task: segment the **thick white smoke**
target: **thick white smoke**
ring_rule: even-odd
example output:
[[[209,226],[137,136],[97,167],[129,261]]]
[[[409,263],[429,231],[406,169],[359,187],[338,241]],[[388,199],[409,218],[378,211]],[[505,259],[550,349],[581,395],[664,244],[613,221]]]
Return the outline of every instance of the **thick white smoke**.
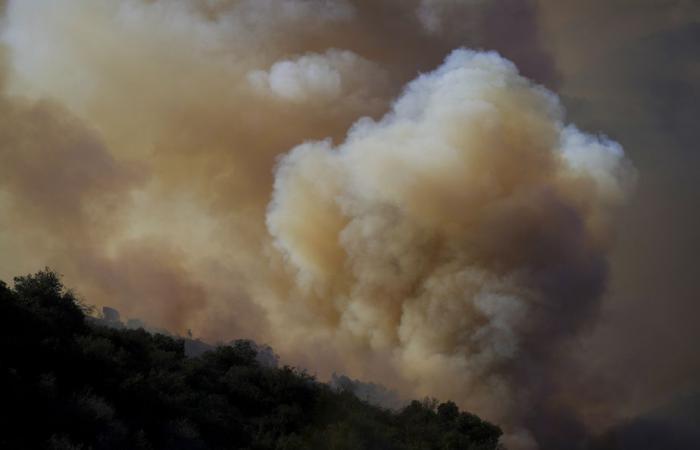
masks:
[[[307,368],[325,378],[335,371],[387,385],[405,397],[428,395],[452,400],[513,430],[526,423],[526,411],[546,395],[548,371],[562,338],[577,331],[595,309],[604,285],[612,216],[625,195],[629,174],[619,145],[568,126],[556,96],[521,77],[513,64],[496,54],[457,50],[441,67],[413,81],[381,121],[359,116],[381,117],[404,82],[432,67],[451,49],[462,44],[501,49],[529,72],[551,80],[551,67],[538,49],[534,3],[508,0],[122,0],[10,0],[0,38],[8,56],[2,71],[0,108],[8,122],[0,130],[1,179],[0,184],[0,275],[5,278],[51,264],[92,303],[113,305],[128,315],[180,333],[189,328],[207,340],[247,337],[271,344],[287,361]],[[352,127],[343,143],[332,142]]]
[[[496,54],[457,50],[438,69],[411,82],[386,116],[379,121],[361,119],[353,126],[344,142],[336,147],[329,141],[310,142],[294,148],[279,164],[267,224],[279,251],[283,253],[296,281],[290,301],[305,313],[287,327],[303,327],[307,334],[326,333],[368,353],[385,353],[398,374],[419,393],[453,398],[495,419],[518,424],[519,403],[536,394],[521,373],[556,347],[560,338],[574,331],[595,305],[603,285],[611,215],[625,194],[629,173],[619,145],[604,138],[587,135],[565,123],[557,96],[521,77],[513,64]],[[362,359],[361,351],[348,357]]]

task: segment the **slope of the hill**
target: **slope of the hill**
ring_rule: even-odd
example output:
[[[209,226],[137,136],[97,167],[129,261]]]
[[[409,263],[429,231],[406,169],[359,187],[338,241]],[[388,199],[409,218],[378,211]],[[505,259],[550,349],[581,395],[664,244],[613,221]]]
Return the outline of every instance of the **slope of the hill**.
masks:
[[[102,449],[382,449],[453,449],[484,450],[497,448],[501,429],[459,409],[452,403],[413,402],[396,413],[363,402],[351,393],[335,390],[296,368],[275,368],[257,362],[255,348],[246,340],[220,347],[196,357],[186,357],[182,340],[138,330],[108,328],[86,320],[86,308],[64,287],[56,274],[48,270],[15,279],[13,288],[0,281],[0,395],[6,419],[0,421],[0,449],[44,448],[53,450]]]

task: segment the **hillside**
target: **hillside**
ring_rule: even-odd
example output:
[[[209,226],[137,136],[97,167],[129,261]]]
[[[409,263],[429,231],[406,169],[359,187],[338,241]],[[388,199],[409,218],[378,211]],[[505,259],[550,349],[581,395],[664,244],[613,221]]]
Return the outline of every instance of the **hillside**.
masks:
[[[484,450],[497,449],[500,429],[472,414],[459,411],[454,403],[414,402],[399,411],[390,411],[368,404],[346,390],[332,388],[299,369],[288,367],[278,368],[258,362],[255,345],[243,340],[206,352],[196,357],[186,357],[183,340],[138,329],[117,329],[87,320],[88,308],[65,288],[56,274],[48,270],[16,278],[12,287],[0,281],[0,355],[0,394],[6,411],[10,413],[0,431],[0,449],[98,450],[103,449],[353,449],[455,449]]]

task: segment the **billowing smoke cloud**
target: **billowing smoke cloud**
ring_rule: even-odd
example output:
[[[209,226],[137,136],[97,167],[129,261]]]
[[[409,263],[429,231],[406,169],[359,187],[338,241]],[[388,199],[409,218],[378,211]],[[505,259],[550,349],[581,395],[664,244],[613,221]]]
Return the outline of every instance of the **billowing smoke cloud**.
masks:
[[[113,183],[109,189],[70,189],[71,183],[52,183],[53,196],[63,196],[71,207],[85,203],[93,206],[75,211],[63,208],[61,215],[84,224],[61,236],[49,222],[55,202],[41,210],[44,218],[14,213],[2,240],[15,256],[4,259],[2,273],[5,278],[48,262],[66,274],[68,283],[90,284],[89,296],[98,303],[120,296],[104,286],[118,286],[118,256],[134,252],[120,247],[149,249],[141,261],[162,261],[161,267],[177,266],[208,287],[201,323],[188,314],[189,327],[205,329],[210,339],[229,338],[232,329],[264,334],[245,325],[263,326],[265,319],[256,311],[249,286],[258,284],[258,274],[267,272],[268,263],[260,259],[260,249],[269,239],[263,222],[273,183],[272,170],[276,157],[306,139],[340,138],[360,115],[379,117],[402,86],[420,70],[430,70],[461,38],[417,34],[416,3],[299,0],[275,1],[160,1],[62,0],[58,2],[9,1],[2,38],[10,53],[8,94],[34,103],[49,99],[89,133],[115,167],[137,165],[139,181]],[[101,167],[86,160],[82,167],[106,186],[111,176],[100,175]],[[30,191],[14,189],[8,202],[29,205]],[[155,314],[145,318],[157,326],[179,327],[180,320],[172,322]],[[82,242],[79,259],[70,251],[53,251],[68,242]],[[24,173],[13,167],[29,154],[17,152],[5,169],[17,174]],[[38,229],[44,244],[26,235],[29,222]],[[522,36],[500,40],[507,54],[508,43],[530,38]],[[232,310],[245,310],[246,320],[232,320]],[[109,207],[99,192],[112,196],[115,203]],[[168,304],[168,289],[161,290],[162,304]],[[103,206],[98,224],[96,205]],[[27,184],[33,175],[22,176]],[[180,256],[172,262],[173,250]],[[63,160],[71,168],[74,160]]]
[[[454,398],[501,421],[510,419],[521,401],[525,410],[533,407],[527,371],[546,365],[556,351],[558,338],[575,332],[594,310],[605,283],[605,254],[609,245],[611,209],[623,199],[629,177],[620,146],[566,125],[556,96],[520,77],[513,65],[496,54],[457,50],[438,69],[411,82],[386,116],[377,122],[364,118],[353,126],[345,142],[334,148],[329,141],[309,142],[292,150],[280,163],[267,222],[277,248],[284,253],[296,280],[296,290],[282,300],[308,312],[297,323],[309,333],[329,333],[368,351],[389,354],[391,363],[417,394]]]
[[[182,332],[185,326],[204,330],[208,339],[230,338],[230,333],[257,334],[262,321],[245,287],[248,273],[258,273],[267,263],[259,257],[261,244],[267,239],[264,224],[265,205],[269,200],[275,156],[306,138],[342,133],[358,115],[376,113],[388,100],[374,95],[388,82],[382,68],[349,50],[310,51],[308,42],[353,18],[356,10],[345,1],[229,2],[128,2],[67,0],[59,2],[9,2],[3,39],[11,54],[9,94],[36,102],[46,98],[62,105],[62,115],[83,123],[106,156],[85,147],[65,147],[77,158],[61,158],[61,163],[74,170],[75,179],[56,179],[49,189],[39,189],[34,174],[19,168],[30,163],[51,174],[61,173],[47,161],[7,145],[13,157],[5,167],[30,186],[66,201],[35,204],[30,189],[7,190],[12,202],[35,206],[44,216],[17,215],[7,240],[10,247],[24,234],[25,222],[37,224],[46,243],[40,250],[32,241],[23,250],[33,258],[7,259],[2,276],[30,271],[32,265],[49,263],[67,275],[91,301],[115,303],[127,316],[138,315],[152,324]],[[111,175],[102,170],[136,161],[140,178],[137,189],[116,187],[103,189],[72,185],[91,182],[108,185]],[[65,234],[57,233],[51,221],[62,204],[75,208],[84,203],[104,207],[102,223],[95,223],[96,208],[60,209],[61,214],[82,224]],[[45,152],[53,142],[50,133],[39,130],[34,134],[45,139],[36,152]],[[81,242],[82,251],[52,252],[66,242]],[[108,206],[100,192],[114,196],[120,208]],[[147,301],[131,295],[143,287],[149,292]],[[270,134],[268,124],[283,124]],[[77,165],[81,152],[89,154]]]
[[[252,85],[264,93],[268,93],[281,99],[298,102],[318,101],[328,103],[331,107],[334,101],[356,102],[354,107],[361,111],[368,107],[367,102],[371,102],[387,90],[386,83],[382,82],[383,73],[379,67],[352,52],[332,49],[323,54],[308,54],[292,60],[279,61],[273,64],[269,71],[258,70],[248,73],[248,79]],[[342,105],[346,107],[354,105]]]
[[[612,240],[615,212],[625,197],[630,175],[619,145],[566,124],[558,98],[537,83],[556,88],[561,80],[542,44],[539,1],[341,0],[18,0],[7,2],[1,40],[8,53],[0,99],[0,279],[52,265],[91,303],[113,305],[125,316],[213,341],[244,337],[270,343],[283,359],[329,378],[334,371],[385,385],[405,396],[427,395],[453,400],[507,426],[515,445],[529,446],[534,438],[516,428],[535,429],[530,416],[550,414],[559,398],[552,386],[562,345],[595,318],[607,277],[606,257]],[[457,48],[496,49],[500,54],[459,50],[445,57]]]

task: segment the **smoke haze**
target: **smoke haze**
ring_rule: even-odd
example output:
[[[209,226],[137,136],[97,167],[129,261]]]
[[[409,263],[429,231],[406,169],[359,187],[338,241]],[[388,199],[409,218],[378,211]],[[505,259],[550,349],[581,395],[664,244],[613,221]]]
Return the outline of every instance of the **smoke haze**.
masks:
[[[659,404],[691,384],[700,367],[692,347],[693,265],[683,243],[696,238],[697,213],[683,225],[674,206],[698,204],[689,180],[667,187],[672,176],[691,177],[696,138],[689,123],[699,104],[689,99],[675,117],[677,98],[697,98],[697,63],[681,64],[693,54],[699,12],[692,2],[644,2],[630,15],[622,2],[475,0],[466,1],[254,0],[28,0],[6,2],[3,22],[0,145],[0,279],[51,265],[91,303],[116,306],[125,316],[211,341],[250,338],[270,344],[284,360],[310,369],[326,380],[336,371],[393,388],[403,397],[430,396],[451,400],[505,427],[510,448],[562,448],[561,441]],[[649,360],[632,358],[642,347],[664,361],[669,373],[655,373]],[[633,369],[652,373],[647,381],[624,387]],[[667,338],[659,315],[682,325]],[[650,245],[657,233],[679,236],[675,242]],[[636,327],[648,327],[654,337],[637,339]],[[579,38],[582,27],[597,27],[590,40]],[[664,308],[657,299],[668,296],[674,308]],[[657,268],[656,255],[666,256],[666,268]],[[666,344],[679,347],[675,356],[662,350]],[[666,95],[653,95],[662,79]],[[668,157],[658,149],[682,149]]]

